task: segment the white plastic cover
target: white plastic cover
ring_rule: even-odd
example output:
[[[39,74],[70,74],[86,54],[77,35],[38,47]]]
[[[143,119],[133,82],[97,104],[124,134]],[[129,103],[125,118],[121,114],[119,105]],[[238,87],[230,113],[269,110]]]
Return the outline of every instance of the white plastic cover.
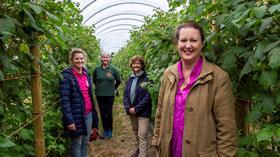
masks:
[[[149,16],[153,14],[155,9],[159,9],[164,11],[168,11],[168,0],[74,0],[72,1],[80,3],[79,7],[83,16],[83,24],[89,26],[93,26],[95,29],[95,35],[100,41],[101,48],[105,51],[110,53],[116,52],[125,45],[130,36],[130,30],[134,27],[140,26],[143,24],[145,16]]]

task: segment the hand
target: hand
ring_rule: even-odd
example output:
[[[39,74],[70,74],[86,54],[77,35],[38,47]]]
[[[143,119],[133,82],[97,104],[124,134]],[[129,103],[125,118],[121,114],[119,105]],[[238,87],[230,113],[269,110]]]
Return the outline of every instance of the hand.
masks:
[[[71,123],[73,124],[67,125],[67,129],[71,131],[75,131],[76,129],[75,123]]]
[[[132,115],[135,115],[136,114],[135,107],[133,107],[129,109],[129,113]]]

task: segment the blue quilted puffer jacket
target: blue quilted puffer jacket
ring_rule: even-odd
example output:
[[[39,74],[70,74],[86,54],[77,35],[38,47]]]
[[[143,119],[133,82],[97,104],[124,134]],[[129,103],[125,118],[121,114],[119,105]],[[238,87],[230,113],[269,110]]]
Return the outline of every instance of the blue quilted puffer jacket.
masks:
[[[74,136],[87,135],[85,122],[84,117],[84,101],[82,93],[80,89],[79,84],[70,67],[70,68],[66,69],[62,72],[63,79],[59,81],[59,86],[61,102],[61,107],[63,118],[63,122],[66,133],[70,136]],[[89,91],[91,99],[91,101],[93,105],[92,109],[93,121],[93,128],[98,128],[98,118],[97,113],[95,109],[94,104],[92,88],[92,83],[91,78],[87,70],[83,68],[83,71],[87,74],[87,78],[89,83]],[[67,130],[67,125],[71,124],[75,122],[76,129],[75,131],[71,131]]]

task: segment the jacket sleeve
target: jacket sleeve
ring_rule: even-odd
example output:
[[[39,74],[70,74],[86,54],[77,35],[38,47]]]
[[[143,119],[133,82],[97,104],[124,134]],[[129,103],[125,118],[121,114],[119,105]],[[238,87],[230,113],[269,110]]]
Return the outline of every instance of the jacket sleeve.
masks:
[[[115,72],[114,73],[116,81],[115,85],[115,89],[117,89],[119,86],[121,82],[120,76],[118,70],[116,69],[114,69]]]
[[[152,142],[152,146],[154,146],[158,147],[159,145],[159,136],[161,119],[163,100],[164,93],[165,88],[164,85],[165,87],[164,79],[162,79],[166,76],[164,74],[161,79],[161,83],[160,88],[158,99],[156,112],[155,117],[155,125],[153,138]]]
[[[216,123],[217,135],[217,150],[218,156],[231,157],[232,157],[236,156],[237,150],[237,129],[235,116],[234,99],[232,92],[231,82],[227,73],[225,73],[218,82],[215,98],[214,102],[215,101],[213,110]]]
[[[129,86],[128,88],[129,84],[129,80],[128,80],[125,87],[123,98],[124,107],[127,113],[129,113],[130,104],[129,99],[130,94],[129,91]]]
[[[93,72],[92,79],[93,84],[96,85],[96,79],[97,75],[96,77],[97,73],[96,71],[97,71],[96,67]]]
[[[67,125],[74,123],[74,119],[72,115],[71,105],[70,98],[70,83],[69,79],[64,76],[63,77],[63,78],[59,83],[60,96],[61,102],[61,108],[63,116],[64,122]]]

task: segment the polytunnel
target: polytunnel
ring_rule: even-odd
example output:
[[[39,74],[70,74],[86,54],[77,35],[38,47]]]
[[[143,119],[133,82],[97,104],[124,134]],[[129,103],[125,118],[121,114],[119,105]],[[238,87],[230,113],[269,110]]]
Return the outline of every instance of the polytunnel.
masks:
[[[101,49],[109,53],[115,53],[126,44],[130,37],[130,31],[135,27],[141,26],[144,22],[144,17],[153,15],[156,10],[168,11],[168,0],[108,0],[104,1],[100,0],[72,0],[79,4],[80,11],[83,17],[83,21],[82,24],[88,26],[93,26],[95,33],[94,35],[100,40]]]
[[[236,156],[240,157],[259,156],[277,157],[280,153],[280,122],[279,118],[280,108],[280,35],[279,19],[280,7],[279,0],[222,0],[52,0],[0,0],[0,157],[69,157],[73,153],[91,157],[100,157],[173,156]],[[107,79],[114,85],[110,88],[102,87],[104,93],[109,94],[103,98],[110,101],[110,105],[100,105],[94,83],[97,67],[104,76],[98,77]],[[138,126],[136,117],[141,117],[134,101],[127,103],[131,98],[137,100],[136,96],[143,96],[140,106],[150,98],[148,116],[144,115],[139,123],[144,124]],[[101,109],[105,107],[110,109],[110,123],[113,127],[107,129],[103,125]],[[111,62],[104,56],[107,65],[102,66],[99,57],[102,50],[115,54]],[[148,143],[148,148],[141,147],[135,130],[147,135],[144,143]],[[68,136],[76,131],[80,133],[75,136]],[[91,141],[85,136],[86,128]],[[116,87],[115,75],[120,84]],[[95,127],[90,126],[92,118]],[[79,144],[84,139],[83,146]]]

